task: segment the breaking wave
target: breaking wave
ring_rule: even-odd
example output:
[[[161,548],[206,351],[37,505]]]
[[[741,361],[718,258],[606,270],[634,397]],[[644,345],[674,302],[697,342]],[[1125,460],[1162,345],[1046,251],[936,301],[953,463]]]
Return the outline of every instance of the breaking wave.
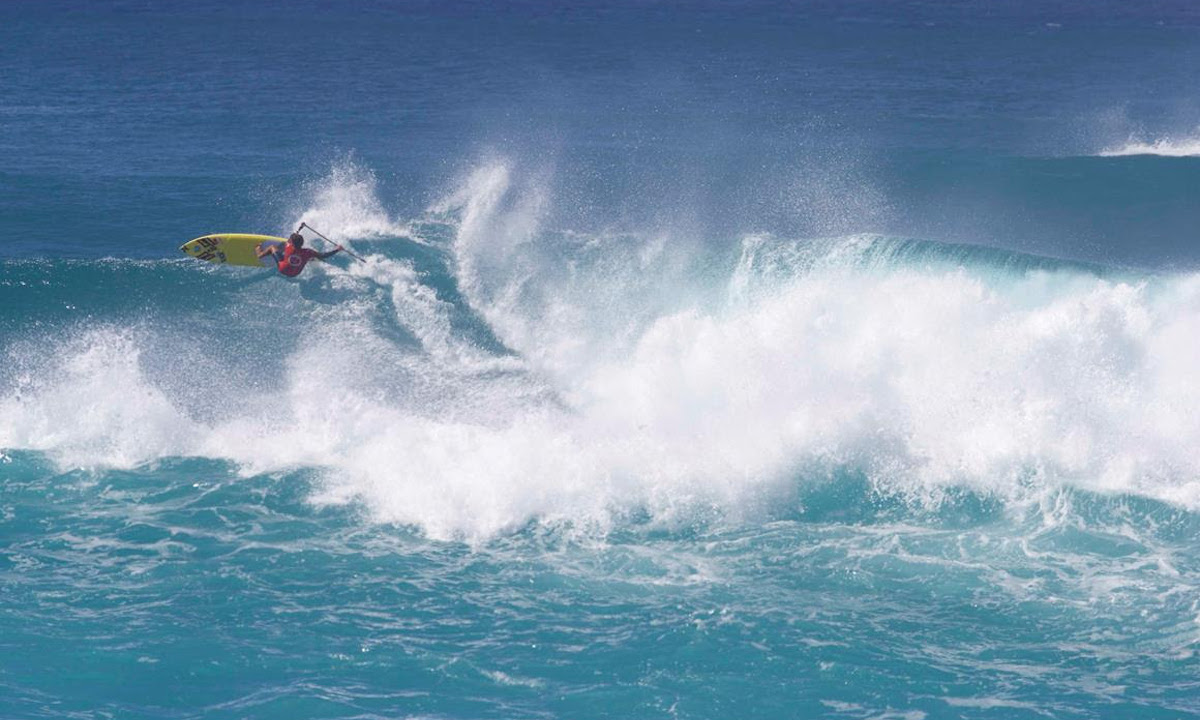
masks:
[[[5,261],[0,298],[14,313],[0,378],[0,449],[38,451],[61,467],[132,467],[180,455],[228,461],[247,475],[310,468],[322,477],[314,502],[360,502],[380,521],[415,525],[432,537],[482,539],[535,521],[604,530],[633,515],[662,523],[780,517],[797,492],[854,475],[877,493],[932,507],[963,490],[1015,507],[1065,487],[1143,496],[1194,510],[1200,506],[1196,367],[1200,367],[1200,275],[1136,274],[980,246],[868,235],[797,239],[752,234],[726,241],[650,233],[591,233],[544,227],[549,194],[502,162],[483,165],[421,219],[389,218],[368,173],[349,166],[314,184],[298,217],[354,244],[366,262],[318,266],[298,284],[182,261]]]

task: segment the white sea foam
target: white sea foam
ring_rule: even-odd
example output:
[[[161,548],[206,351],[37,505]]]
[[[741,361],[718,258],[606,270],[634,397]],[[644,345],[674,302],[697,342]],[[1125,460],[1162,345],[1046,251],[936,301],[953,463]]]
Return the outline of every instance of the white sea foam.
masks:
[[[15,377],[10,392],[0,396],[0,446],[43,450],[65,468],[101,465],[126,468],[165,456],[191,454],[195,425],[178,410],[167,395],[147,380],[140,365],[140,352],[136,332],[99,326],[70,339],[61,350],[61,355]]]

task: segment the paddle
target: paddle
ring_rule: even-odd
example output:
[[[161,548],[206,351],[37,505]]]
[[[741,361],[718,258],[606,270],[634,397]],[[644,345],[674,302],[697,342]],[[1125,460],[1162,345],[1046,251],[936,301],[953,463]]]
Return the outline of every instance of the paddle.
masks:
[[[301,228],[306,228],[310,230],[322,239],[340,249],[361,262],[366,262],[363,258],[345,248],[341,245],[332,241],[317,230],[303,222],[302,221],[297,229],[297,233]]]

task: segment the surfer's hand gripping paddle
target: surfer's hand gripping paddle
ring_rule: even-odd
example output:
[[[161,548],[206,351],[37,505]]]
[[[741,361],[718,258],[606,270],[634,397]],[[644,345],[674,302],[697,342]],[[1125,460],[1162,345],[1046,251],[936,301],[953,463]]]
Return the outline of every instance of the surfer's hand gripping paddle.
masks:
[[[301,229],[306,228],[310,230],[326,242],[331,244],[361,262],[366,262],[363,258],[345,248],[341,245],[332,241],[314,228],[313,228],[302,221],[297,229],[297,233]]]

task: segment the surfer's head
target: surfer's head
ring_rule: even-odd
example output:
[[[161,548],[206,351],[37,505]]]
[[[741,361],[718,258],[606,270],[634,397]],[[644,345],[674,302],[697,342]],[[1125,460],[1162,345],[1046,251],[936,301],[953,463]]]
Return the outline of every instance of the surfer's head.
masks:
[[[304,237],[298,233],[292,233],[289,238],[289,242],[294,246],[298,248],[303,247],[304,243]]]

